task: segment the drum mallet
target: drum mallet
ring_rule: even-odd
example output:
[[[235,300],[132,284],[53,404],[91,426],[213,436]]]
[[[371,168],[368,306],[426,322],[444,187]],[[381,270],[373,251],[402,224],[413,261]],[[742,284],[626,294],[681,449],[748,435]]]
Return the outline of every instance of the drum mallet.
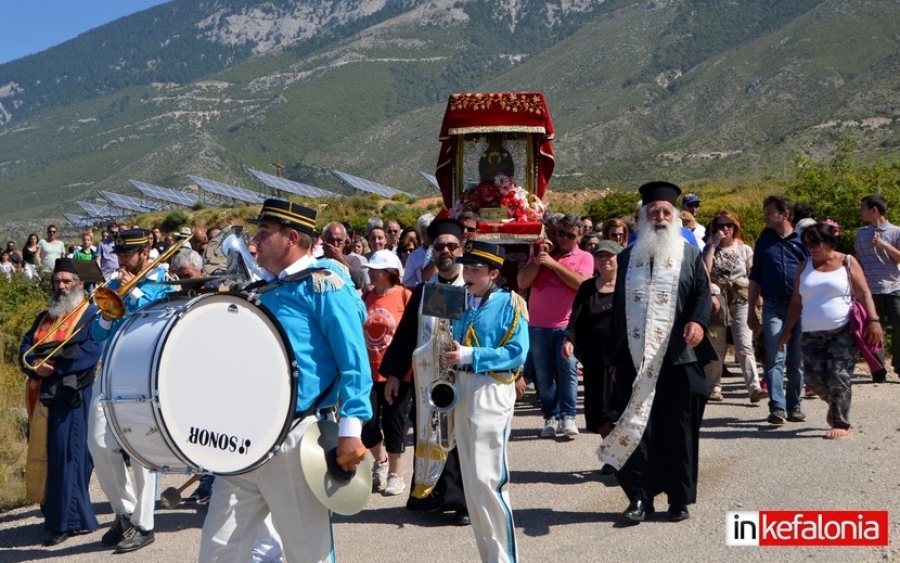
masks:
[[[184,484],[177,488],[173,487],[166,488],[160,495],[160,501],[163,508],[172,509],[178,506],[182,500],[182,493],[189,487],[198,481],[203,476],[199,474],[195,474],[188,479]]]

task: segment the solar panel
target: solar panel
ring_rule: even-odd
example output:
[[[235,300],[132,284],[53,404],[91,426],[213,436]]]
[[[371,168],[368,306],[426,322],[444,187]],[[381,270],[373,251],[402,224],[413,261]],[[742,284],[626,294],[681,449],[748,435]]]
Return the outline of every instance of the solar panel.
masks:
[[[338,194],[312,186],[266,173],[247,167],[249,172],[263,183],[273,189],[298,195],[310,198],[323,197],[332,197]]]
[[[129,180],[142,194],[148,197],[165,201],[165,202],[191,207],[195,205],[199,202],[209,203],[213,205],[218,205],[217,201],[210,198],[202,198],[197,195],[178,191],[135,180]]]
[[[437,180],[435,175],[426,173],[421,171],[420,174],[435,190],[440,191],[440,187]]]
[[[102,206],[87,202],[79,201],[75,202],[92,218],[108,218],[126,216],[118,210],[109,207],[105,205]]]
[[[78,215],[70,213],[63,213],[64,218],[72,224],[76,228],[81,229],[85,229],[92,228],[95,222],[92,218],[88,216]]]
[[[204,191],[248,203],[254,204],[263,203],[266,199],[265,195],[258,192],[247,190],[242,188],[195,176],[189,175],[187,176],[200,187]]]
[[[412,197],[416,197],[411,194],[380,184],[376,182],[355,176],[335,170],[331,170],[333,174],[350,187],[355,189],[383,196],[383,197],[390,198],[398,194],[403,194]]]
[[[118,208],[132,211],[138,213],[144,213],[161,208],[156,205],[146,203],[134,197],[105,191],[97,191],[101,196],[112,205]]]

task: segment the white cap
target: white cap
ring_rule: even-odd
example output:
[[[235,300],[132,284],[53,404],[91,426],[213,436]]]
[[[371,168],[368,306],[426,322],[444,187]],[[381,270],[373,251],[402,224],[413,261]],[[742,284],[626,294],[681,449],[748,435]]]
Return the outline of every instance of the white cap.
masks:
[[[363,265],[364,268],[373,269],[385,269],[392,268],[396,269],[401,276],[403,275],[403,267],[400,258],[390,250],[380,250],[375,252],[371,255],[367,264]]]

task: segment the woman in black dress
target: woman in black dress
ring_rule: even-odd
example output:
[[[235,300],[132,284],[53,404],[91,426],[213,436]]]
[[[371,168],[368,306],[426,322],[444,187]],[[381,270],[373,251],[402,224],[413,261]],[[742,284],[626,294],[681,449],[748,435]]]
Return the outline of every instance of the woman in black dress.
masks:
[[[602,240],[594,250],[595,277],[583,282],[576,293],[562,351],[563,357],[569,359],[574,354],[581,362],[583,367],[584,413],[587,431],[600,434],[605,437],[611,430],[618,417],[611,404],[612,382],[609,372],[613,345],[612,326],[612,305],[617,269],[617,255],[623,248],[611,240]]]

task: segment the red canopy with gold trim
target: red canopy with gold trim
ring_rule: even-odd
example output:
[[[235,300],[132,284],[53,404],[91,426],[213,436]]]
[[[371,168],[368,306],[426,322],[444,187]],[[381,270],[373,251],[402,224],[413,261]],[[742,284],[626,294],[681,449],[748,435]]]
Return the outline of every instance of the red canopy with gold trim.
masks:
[[[503,92],[499,93],[458,93],[450,95],[440,131],[441,147],[435,175],[442,193],[444,205],[449,209],[453,204],[453,177],[456,146],[452,136],[472,133],[515,132],[533,133],[536,167],[536,195],[542,199],[555,165],[552,148],[553,128],[543,95],[538,92]]]

